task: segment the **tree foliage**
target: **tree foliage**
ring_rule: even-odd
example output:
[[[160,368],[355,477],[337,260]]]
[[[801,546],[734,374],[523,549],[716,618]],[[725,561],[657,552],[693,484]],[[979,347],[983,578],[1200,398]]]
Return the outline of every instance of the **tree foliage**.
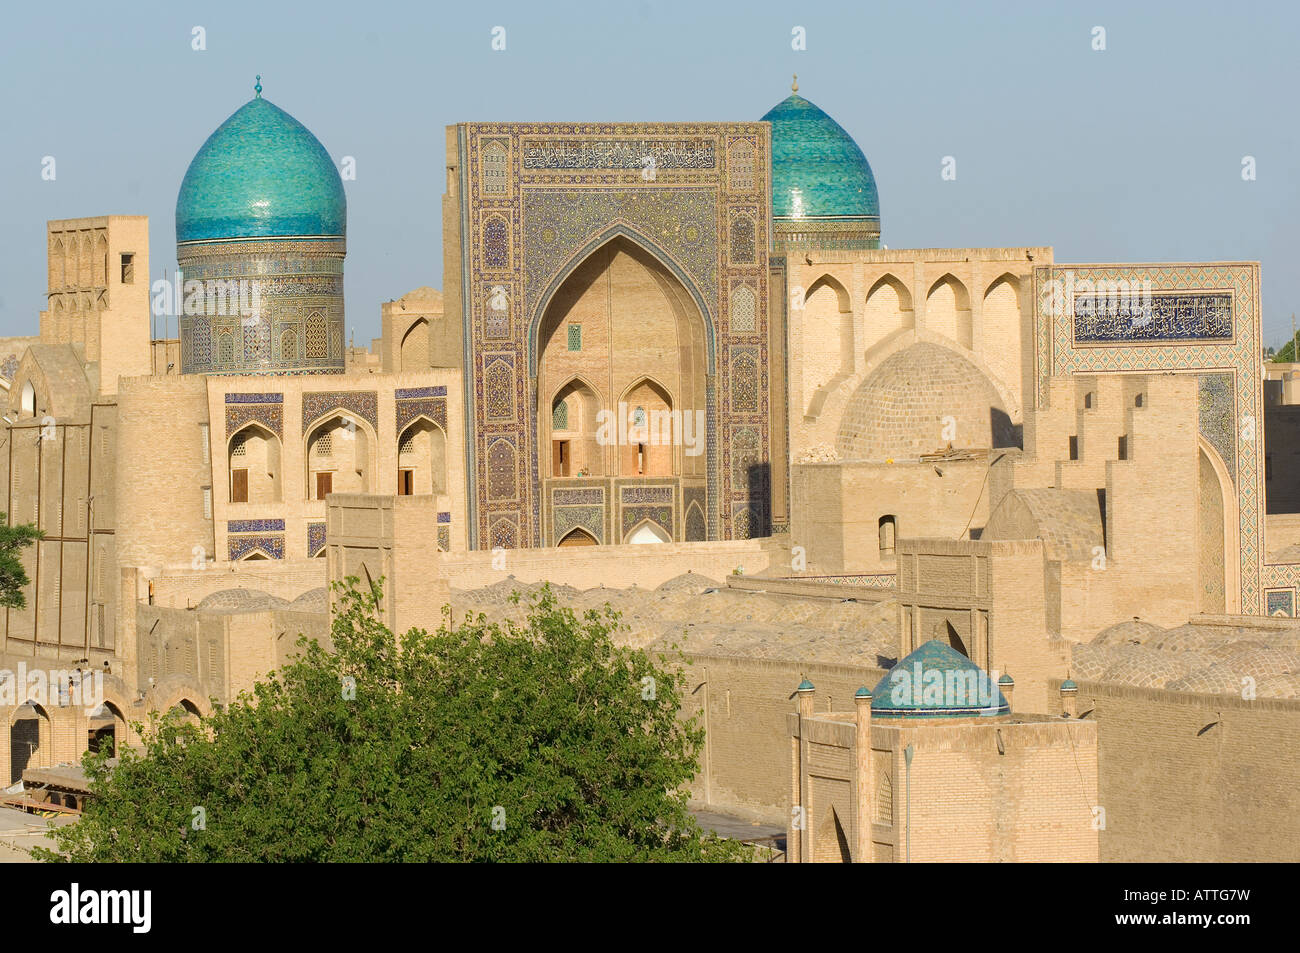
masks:
[[[82,861],[685,861],[742,859],[743,847],[702,834],[686,809],[685,784],[695,775],[703,731],[678,715],[686,682],[681,667],[613,643],[619,615],[608,608],[578,617],[545,589],[528,604],[526,625],[488,623],[483,616],[398,638],[380,621],[381,593],[361,590],[353,578],[336,589],[338,600],[329,649],[300,637],[296,658],[196,726],[171,715],[153,716],[140,751],[126,750],[111,770],[103,755],[86,756],[94,796],[79,822],[56,832],[59,854],[44,852],[42,858]]]
[[[22,550],[41,538],[44,534],[32,524],[8,525],[7,514],[0,513],[0,606],[19,609],[27,607],[23,591],[30,582],[22,562]]]

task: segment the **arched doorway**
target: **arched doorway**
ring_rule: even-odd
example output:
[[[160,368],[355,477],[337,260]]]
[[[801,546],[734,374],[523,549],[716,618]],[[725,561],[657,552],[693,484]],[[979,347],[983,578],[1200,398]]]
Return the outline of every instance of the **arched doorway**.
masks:
[[[23,771],[28,768],[43,767],[49,763],[51,736],[49,715],[41,705],[29,701],[13,710],[8,727],[10,747],[9,784],[21,780]]]

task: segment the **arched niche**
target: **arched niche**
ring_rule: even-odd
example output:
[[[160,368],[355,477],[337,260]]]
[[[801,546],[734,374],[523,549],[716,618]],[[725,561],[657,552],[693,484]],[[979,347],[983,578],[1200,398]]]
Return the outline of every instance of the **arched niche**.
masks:
[[[426,417],[419,417],[410,423],[400,434],[398,440],[398,460],[397,489],[398,495],[446,494],[447,490],[446,436],[441,428]]]
[[[569,477],[604,476],[606,472],[605,450],[599,438],[601,406],[595,390],[582,378],[574,378],[560,387],[551,398],[549,418],[544,415],[539,423],[548,436],[542,445],[550,447],[550,476],[555,477]]]
[[[309,499],[322,500],[330,493],[368,493],[373,483],[373,434],[365,423],[344,412],[339,412],[318,422],[309,430],[306,445],[307,490]]]
[[[229,502],[234,503],[272,503],[282,501],[282,447],[279,438],[268,429],[258,424],[250,423],[232,435],[228,442]]]

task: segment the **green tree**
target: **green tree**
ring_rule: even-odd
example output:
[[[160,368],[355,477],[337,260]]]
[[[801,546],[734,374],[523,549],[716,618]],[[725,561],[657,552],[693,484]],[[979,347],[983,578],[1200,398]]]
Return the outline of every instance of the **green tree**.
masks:
[[[31,524],[8,525],[7,514],[0,513],[0,606],[20,609],[25,608],[26,602],[23,590],[30,582],[22,562],[22,550],[43,536],[42,532]]]
[[[330,650],[301,637],[296,658],[196,726],[170,714],[151,716],[141,751],[124,751],[112,770],[101,755],[86,756],[94,796],[78,823],[57,830],[58,853],[41,851],[40,859],[86,861],[691,861],[744,859],[745,847],[703,834],[686,808],[685,784],[696,774],[703,730],[678,715],[686,684],[683,668],[613,643],[619,615],[608,608],[578,617],[546,588],[528,605],[526,625],[488,623],[483,616],[443,625],[435,634],[413,629],[399,640],[380,620],[381,592],[360,590],[354,578],[339,587]]]

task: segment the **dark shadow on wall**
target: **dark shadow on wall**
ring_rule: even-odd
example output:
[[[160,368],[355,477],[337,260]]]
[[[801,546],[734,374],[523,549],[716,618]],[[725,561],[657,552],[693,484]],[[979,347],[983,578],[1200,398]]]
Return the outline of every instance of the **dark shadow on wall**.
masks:
[[[770,463],[764,462],[750,465],[747,470],[747,495],[749,499],[748,507],[751,515],[747,538],[758,538],[771,536],[770,505]]]
[[[990,419],[993,448],[1013,448],[1023,449],[1023,424],[1014,424],[1008,414],[999,408],[993,407],[990,410]]]

